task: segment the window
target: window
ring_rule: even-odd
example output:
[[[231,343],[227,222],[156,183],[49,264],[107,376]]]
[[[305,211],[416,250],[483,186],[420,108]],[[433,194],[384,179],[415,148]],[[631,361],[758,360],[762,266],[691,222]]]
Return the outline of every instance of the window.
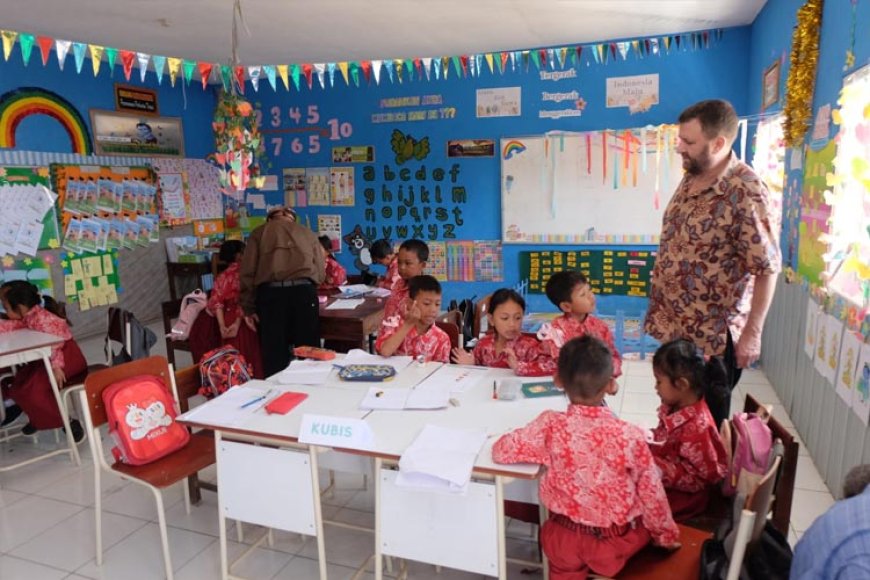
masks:
[[[755,135],[755,144],[752,162],[753,168],[767,186],[770,194],[772,227],[777,235],[781,235],[783,192],[785,180],[785,149],[782,123],[783,117],[780,114],[760,120]]]

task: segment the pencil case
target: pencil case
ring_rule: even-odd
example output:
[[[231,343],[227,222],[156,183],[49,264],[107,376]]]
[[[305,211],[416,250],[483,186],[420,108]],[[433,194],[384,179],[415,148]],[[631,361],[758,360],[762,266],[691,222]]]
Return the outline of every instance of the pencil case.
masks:
[[[388,380],[394,377],[396,373],[395,368],[388,365],[366,364],[354,364],[344,366],[340,369],[338,375],[341,380],[348,381],[375,382],[380,382]]]
[[[287,413],[297,406],[308,397],[308,393],[290,392],[285,392],[268,403],[265,407],[266,412],[269,414],[279,414],[283,415]]]
[[[336,357],[336,353],[331,350],[318,347],[308,346],[300,346],[294,348],[293,352],[296,357],[307,358],[324,361],[331,360]]]

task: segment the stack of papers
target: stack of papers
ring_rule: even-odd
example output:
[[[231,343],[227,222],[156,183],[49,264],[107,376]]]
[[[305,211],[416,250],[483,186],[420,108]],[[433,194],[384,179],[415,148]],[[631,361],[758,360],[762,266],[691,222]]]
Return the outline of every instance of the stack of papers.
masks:
[[[44,227],[42,221],[47,213],[53,208],[57,195],[43,185],[23,184],[7,185],[0,185],[0,254],[16,255],[20,252],[35,257]]]
[[[334,368],[331,361],[301,360],[293,360],[288,367],[273,377],[274,380],[281,384],[308,384],[312,385],[325,383],[328,377]]]
[[[395,483],[400,486],[439,490],[454,493],[463,493],[467,491],[476,457],[486,441],[486,434],[484,430],[464,430],[447,428],[433,425],[426,425],[423,430],[400,458],[399,465],[399,472]]]
[[[334,301],[326,307],[326,310],[351,310],[356,308],[365,302],[365,300],[361,298],[359,299],[347,299],[339,298]]]
[[[340,361],[340,365],[367,364],[386,365],[394,367],[397,374],[410,365],[413,360],[411,356],[396,356],[386,357],[368,353],[360,349],[353,349],[347,353],[345,357]]]

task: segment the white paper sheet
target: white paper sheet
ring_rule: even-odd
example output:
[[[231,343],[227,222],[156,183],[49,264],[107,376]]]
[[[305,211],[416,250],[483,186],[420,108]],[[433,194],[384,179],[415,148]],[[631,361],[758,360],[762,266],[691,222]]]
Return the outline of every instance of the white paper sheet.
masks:
[[[352,310],[356,308],[366,301],[363,299],[337,299],[326,307],[326,310]]]
[[[455,493],[462,493],[467,490],[476,457],[486,441],[486,434],[484,430],[469,430],[453,429],[427,424],[401,457],[399,463],[400,472],[395,482],[398,486],[433,488]]]
[[[395,368],[397,374],[410,365],[413,360],[411,356],[398,356],[386,357],[368,353],[360,349],[353,349],[347,353],[345,357],[340,362],[341,365],[363,364],[373,364],[388,365]]]
[[[405,404],[405,409],[440,409],[445,408],[449,405],[450,391],[445,389],[422,389],[418,386],[410,391]]]
[[[343,285],[339,286],[339,289],[342,294],[354,293],[359,294],[364,294],[371,291],[373,288],[364,284],[353,284],[351,285]]]
[[[371,387],[366,394],[360,403],[360,408],[368,410],[378,409],[379,410],[400,410],[404,409],[411,389],[392,389],[380,387]]]
[[[228,390],[214,399],[194,408],[178,418],[202,423],[227,426],[238,426],[244,423],[257,412],[261,412],[270,399],[281,393],[268,389],[240,386]],[[247,403],[266,394],[266,398],[247,407],[241,408]]]
[[[483,368],[472,368],[453,365],[444,365],[433,373],[426,379],[416,386],[416,390],[435,390],[444,391],[448,393],[463,393],[470,387],[476,384],[486,376],[489,371]]]
[[[293,360],[287,368],[274,376],[274,380],[281,384],[324,384],[334,368],[331,361],[300,360]]]

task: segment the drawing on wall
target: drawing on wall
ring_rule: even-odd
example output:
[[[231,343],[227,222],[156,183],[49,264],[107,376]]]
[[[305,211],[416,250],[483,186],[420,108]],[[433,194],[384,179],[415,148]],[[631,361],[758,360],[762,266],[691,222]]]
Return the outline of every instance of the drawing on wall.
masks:
[[[506,87],[502,88],[478,89],[476,92],[476,118],[482,118],[516,116],[521,116],[521,87]]]
[[[354,167],[332,167],[330,170],[330,181],[331,203],[334,206],[355,206],[355,200]]]
[[[451,158],[458,157],[493,157],[495,153],[495,144],[493,140],[489,139],[457,139],[455,140],[448,140],[447,145],[447,156]]]
[[[372,260],[370,250],[372,243],[371,239],[364,233],[360,225],[356,225],[352,231],[344,236],[343,239],[348,246],[349,250],[354,258],[354,264],[360,272],[366,272],[372,264]]]
[[[838,394],[847,405],[851,405],[856,379],[856,375],[857,363],[862,344],[860,338],[853,332],[846,331],[843,336],[841,353],[840,354],[839,371],[837,374],[836,389]]]
[[[316,168],[308,168],[305,170],[306,184],[306,188],[308,196],[308,206],[326,206],[330,205],[330,182],[329,178],[330,174],[328,167],[318,167]]]
[[[870,420],[870,344],[863,344],[861,350],[858,362],[855,382],[856,386],[852,399],[852,408],[864,425],[868,425],[868,420]]]
[[[184,144],[181,117],[156,117],[133,115],[125,113],[92,109],[90,113],[94,135],[94,149],[97,155],[135,155],[184,157]]]
[[[306,172],[305,168],[283,168],[284,205],[288,207],[307,207]]]
[[[71,103],[56,93],[35,87],[23,87],[8,92],[0,97],[0,148],[14,148],[16,144],[15,131],[25,118],[31,115],[46,115],[60,122],[70,139],[72,152],[87,156],[93,153],[89,131],[83,117]]]
[[[427,157],[430,151],[429,138],[425,137],[419,140],[416,139],[409,134],[405,134],[394,128],[391,138],[391,147],[395,154],[395,162],[399,165],[413,159],[421,161]]]
[[[337,164],[340,163],[370,163],[375,161],[375,150],[373,146],[348,146],[344,147],[332,147],[332,162]]]
[[[659,104],[659,74],[653,74],[606,78],[606,108],[627,107],[632,114],[648,111],[654,105]]]

